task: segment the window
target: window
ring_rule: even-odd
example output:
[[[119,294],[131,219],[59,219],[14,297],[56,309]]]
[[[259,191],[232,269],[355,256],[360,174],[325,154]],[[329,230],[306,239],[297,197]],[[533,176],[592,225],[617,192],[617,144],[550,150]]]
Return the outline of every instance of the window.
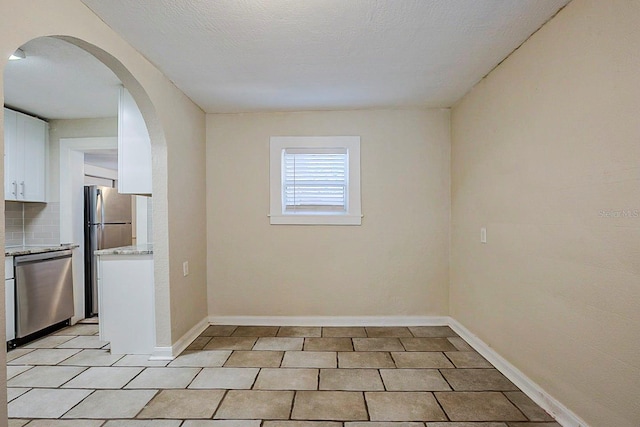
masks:
[[[283,211],[291,213],[307,212],[318,213],[339,212],[343,213],[347,211],[348,153],[345,148],[330,149],[286,148],[283,151],[282,176],[282,205]]]
[[[336,137],[272,137],[270,143],[270,224],[312,224],[361,225],[360,190],[360,137],[338,136]]]

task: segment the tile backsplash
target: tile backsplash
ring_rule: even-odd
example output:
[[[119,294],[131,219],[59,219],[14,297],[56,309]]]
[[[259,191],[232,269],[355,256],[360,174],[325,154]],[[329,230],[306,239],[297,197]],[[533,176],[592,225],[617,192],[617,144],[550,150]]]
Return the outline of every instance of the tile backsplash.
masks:
[[[60,208],[59,203],[31,203],[5,202],[5,227],[6,233],[5,246],[26,245],[56,245],[60,244]]]
[[[25,245],[56,245],[60,244],[60,208],[59,203],[44,203],[24,203],[24,223]]]
[[[23,204],[18,202],[11,202],[5,201],[5,246],[19,246],[24,244],[24,227],[23,208]]]

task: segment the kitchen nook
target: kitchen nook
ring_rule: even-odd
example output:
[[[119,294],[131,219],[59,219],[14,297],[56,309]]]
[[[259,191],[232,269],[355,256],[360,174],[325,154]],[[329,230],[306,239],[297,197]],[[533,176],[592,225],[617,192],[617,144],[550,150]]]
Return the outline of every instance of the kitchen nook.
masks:
[[[145,121],[134,98],[112,71],[90,54],[60,39],[45,36],[23,45],[24,58],[10,62],[5,73],[4,139],[5,143],[5,281],[6,343],[9,350],[19,348],[60,329],[78,323],[99,323],[99,340],[114,354],[152,354],[155,346],[152,217],[151,143]],[[64,92],[64,96],[53,97],[41,87],[45,75],[56,74],[59,78],[50,91]],[[81,80],[90,97],[73,88]],[[77,74],[69,73],[70,68],[78,70]]]

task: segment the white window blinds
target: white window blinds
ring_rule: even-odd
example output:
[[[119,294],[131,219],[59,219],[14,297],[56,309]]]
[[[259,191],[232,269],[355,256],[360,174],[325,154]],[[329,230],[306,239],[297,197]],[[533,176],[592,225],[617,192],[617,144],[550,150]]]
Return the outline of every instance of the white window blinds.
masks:
[[[348,189],[348,150],[344,148],[331,149],[313,148],[285,148],[282,153],[282,192],[283,212],[293,213],[316,212],[339,212],[343,213],[347,211]]]

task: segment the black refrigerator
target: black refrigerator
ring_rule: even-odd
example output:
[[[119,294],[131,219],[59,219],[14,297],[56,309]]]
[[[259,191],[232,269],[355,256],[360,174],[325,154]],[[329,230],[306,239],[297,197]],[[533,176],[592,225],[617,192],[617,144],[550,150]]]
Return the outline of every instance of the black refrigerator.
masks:
[[[92,317],[98,315],[97,259],[94,254],[96,250],[127,246],[132,245],[132,196],[119,194],[116,188],[97,186],[85,186],[85,195],[84,199],[85,211],[85,227],[85,317]]]

